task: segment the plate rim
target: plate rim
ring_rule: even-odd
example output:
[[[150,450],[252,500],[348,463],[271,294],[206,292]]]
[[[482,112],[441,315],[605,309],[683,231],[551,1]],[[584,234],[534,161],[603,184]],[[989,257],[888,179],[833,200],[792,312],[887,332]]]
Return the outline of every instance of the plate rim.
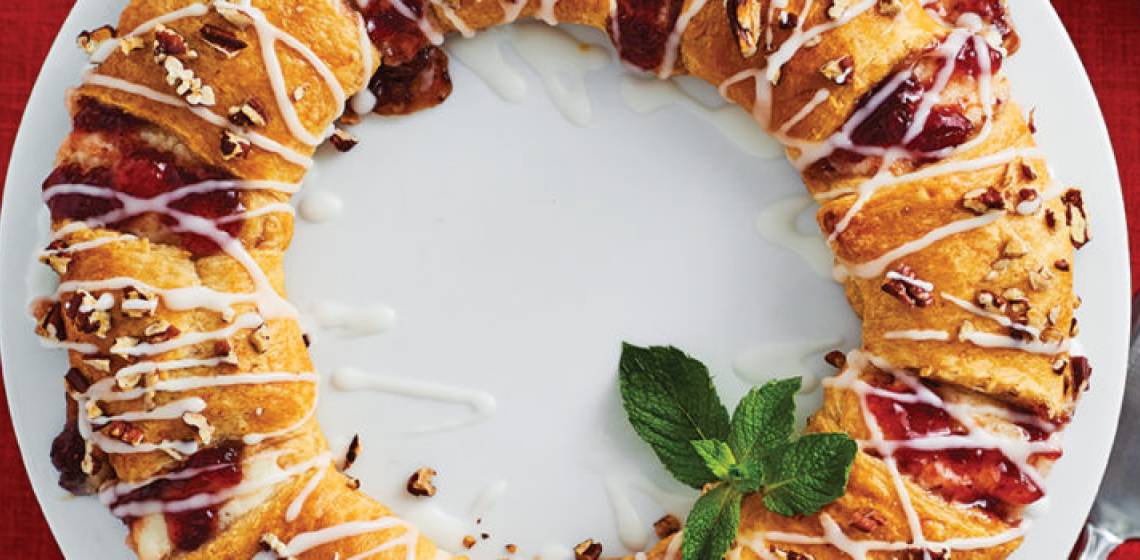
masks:
[[[1076,85],[1087,100],[1092,102],[1092,110],[1095,115],[1093,136],[1099,141],[1096,149],[1107,153],[1112,184],[1103,186],[1097,196],[1112,197],[1108,205],[1117,216],[1115,231],[1101,230],[1100,236],[1124,239],[1122,255],[1127,263],[1131,252],[1128,241],[1127,216],[1124,204],[1122,183],[1116,155],[1100,103],[1084,63],[1060,17],[1049,0],[1040,0],[1048,16],[1035,24],[1051,27],[1050,35],[1065,37],[1059,48],[1080,71],[1079,76],[1071,75],[1068,79],[1078,79]],[[45,100],[43,90],[49,87],[46,77],[50,68],[55,67],[71,40],[65,35],[91,7],[92,0],[77,0],[60,26],[42,63],[20,118],[10,154],[9,166],[5,179],[5,190],[0,208],[0,239],[6,239],[11,205],[7,203],[17,196],[10,187],[23,166],[16,160],[16,155],[32,148],[29,117],[40,111],[43,103],[56,100]],[[64,520],[45,505],[50,497],[34,481],[30,446],[25,444],[25,438],[34,436],[17,429],[17,410],[21,408],[12,391],[7,390],[9,376],[16,374],[5,366],[3,373],[10,420],[19,450],[26,477],[57,546],[65,557],[72,557],[59,536],[65,533]],[[1128,325],[1124,325],[1125,343],[1122,350],[1125,371],[1116,377],[1111,398],[1112,436],[1109,440],[1109,451],[1116,438],[1127,378]],[[6,362],[6,342],[8,328],[26,328],[33,322],[0,320],[0,363]],[[0,291],[16,288],[20,293],[22,274],[0,273]],[[1095,463],[1098,490],[1102,481],[1111,453],[1106,451]],[[1086,513],[1090,511],[1097,492],[1081,497],[1085,501],[1076,508]],[[1130,273],[1125,281],[1130,297],[1135,289]]]

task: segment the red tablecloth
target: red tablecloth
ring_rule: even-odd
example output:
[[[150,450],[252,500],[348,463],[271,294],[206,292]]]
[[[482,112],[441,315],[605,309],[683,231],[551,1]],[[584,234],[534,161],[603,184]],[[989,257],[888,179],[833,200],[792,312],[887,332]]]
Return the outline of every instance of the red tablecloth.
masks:
[[[1140,3],[1134,0],[1053,0],[1073,38],[1096,88],[1114,144],[1123,182],[1128,216],[1140,216],[1140,34]],[[5,176],[12,143],[26,99],[52,40],[72,4],[73,0],[0,0],[0,19],[5,30],[0,36],[0,77],[0,177]],[[48,559],[60,556],[29,486],[9,420],[6,400],[0,399],[0,512],[0,557]],[[1140,219],[1130,224],[1133,286],[1140,275]]]

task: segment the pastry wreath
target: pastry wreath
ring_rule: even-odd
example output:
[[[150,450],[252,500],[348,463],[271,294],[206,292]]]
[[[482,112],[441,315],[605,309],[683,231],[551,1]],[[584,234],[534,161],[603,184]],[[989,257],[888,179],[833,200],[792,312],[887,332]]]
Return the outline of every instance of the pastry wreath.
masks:
[[[1061,452],[1058,439],[1091,372],[1086,358],[1068,355],[1077,328],[1071,271],[1073,250],[1090,240],[1080,191],[1056,185],[1000,69],[1017,42],[1003,0],[430,0],[369,0],[352,6],[341,0],[132,0],[115,28],[102,28],[79,37],[94,62],[69,100],[74,123],[42,192],[53,218],[53,240],[40,256],[62,279],[57,293],[34,303],[40,335],[70,353],[66,383],[68,422],[51,449],[61,485],[77,493],[95,493],[131,528],[128,543],[141,558],[431,558],[448,555],[364,493],[331,454],[314,418],[317,381],[293,307],[285,300],[282,263],[294,226],[288,202],[326,137],[347,149],[353,139],[331,127],[344,112],[404,113],[440,102],[450,90],[444,54],[436,48],[447,32],[465,33],[525,17],[586,24],[606,30],[626,63],[664,77],[683,71],[711,82],[780,140],[821,208],[818,215],[851,304],[863,320],[863,347],[835,361],[841,373],[826,382],[824,407],[810,420],[809,431],[847,431],[862,444],[845,495],[816,515],[789,519],[766,511],[759,499],[746,499],[734,558],[1004,558],[1017,547],[1043,494],[1042,476]],[[648,553],[651,558],[677,558],[682,533],[675,533]]]

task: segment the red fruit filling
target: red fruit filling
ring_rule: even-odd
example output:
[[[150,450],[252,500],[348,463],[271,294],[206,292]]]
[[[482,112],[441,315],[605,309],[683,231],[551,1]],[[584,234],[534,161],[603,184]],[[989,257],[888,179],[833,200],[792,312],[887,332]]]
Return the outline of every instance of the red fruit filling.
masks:
[[[1002,0],[926,0],[923,7],[932,10],[949,23],[956,23],[963,14],[974,14],[985,24],[994,26],[1004,41],[1014,35],[1014,29],[1005,4]]]
[[[917,135],[904,143],[907,133],[915,123],[920,105],[933,86],[936,75],[948,62],[932,52],[911,66],[912,75],[898,83],[850,133],[851,141],[855,146],[888,148],[902,146],[924,162],[924,155],[964,144],[976,131],[976,125],[967,118],[961,105],[949,103],[932,107]],[[970,37],[955,56],[952,80],[967,77],[977,79],[982,72],[975,40]],[[833,172],[841,168],[850,169],[866,158],[854,150],[839,149],[818,164],[817,170]],[[986,46],[991,72],[996,72],[1002,65],[1002,53]],[[865,107],[892,81],[888,79],[877,89],[866,94],[857,105],[858,110]],[[932,70],[927,72],[916,72],[920,65],[929,64],[933,59]]]
[[[101,134],[106,141],[114,144],[121,155],[111,165],[84,169],[75,164],[64,164],[54,169],[42,185],[45,190],[55,185],[68,184],[102,187],[139,199],[151,199],[185,186],[208,180],[229,178],[228,174],[218,169],[180,165],[171,154],[159,151],[139,141],[135,132],[145,123],[119,110],[85,100],[73,119],[77,130]],[[120,208],[124,205],[115,198],[82,193],[55,194],[47,203],[53,220],[88,220]],[[170,202],[169,206],[180,211],[215,220],[245,211],[238,191],[221,189],[185,196]],[[179,232],[181,245],[198,257],[218,253],[219,246],[208,237],[188,232]],[[243,221],[235,218],[217,226],[232,236],[239,232]],[[178,221],[163,215],[162,222],[170,227]],[[112,227],[123,226],[122,222],[105,224]]]
[[[156,500],[171,502],[186,499],[199,494],[215,494],[237,485],[242,481],[241,445],[233,442],[227,442],[216,447],[201,450],[190,457],[178,472],[193,469],[202,469],[191,477],[181,479],[173,478],[161,479],[132,491],[121,497],[112,504],[112,508],[134,502]],[[184,551],[196,550],[210,538],[216,528],[218,504],[199,509],[164,514],[168,535],[176,549]]]
[[[611,37],[619,54],[624,61],[643,70],[649,71],[657,69],[663,62],[666,52],[666,43],[674,28],[681,11],[683,2],[679,0],[618,0],[616,14],[617,37]]]
[[[999,449],[953,448],[933,450],[909,448],[904,446],[893,453],[899,470],[925,488],[951,501],[978,507],[998,517],[1008,517],[1014,508],[1035,502],[1043,496],[1043,490]],[[866,403],[887,440],[906,441],[921,438],[968,434],[967,429],[943,408],[931,404],[907,402],[879,394],[866,396]],[[1030,440],[1039,441],[1049,438],[1046,430],[1025,428]],[[880,387],[901,394],[914,394],[898,381]],[[1036,454],[1033,458],[1056,457],[1060,452]]]
[[[401,65],[411,60],[424,49],[430,46],[430,42],[420,28],[417,22],[400,13],[391,0],[372,0],[362,11],[368,33],[373,43],[380,52],[385,64],[395,66]],[[402,0],[403,5],[418,19],[422,17],[424,8],[423,0]]]
[[[377,97],[377,102],[374,112],[384,115],[404,115],[432,107],[441,103],[450,95],[452,88],[448,67],[448,56],[438,47],[427,47],[416,53],[413,58],[397,66],[382,65],[370,81],[369,88]]]

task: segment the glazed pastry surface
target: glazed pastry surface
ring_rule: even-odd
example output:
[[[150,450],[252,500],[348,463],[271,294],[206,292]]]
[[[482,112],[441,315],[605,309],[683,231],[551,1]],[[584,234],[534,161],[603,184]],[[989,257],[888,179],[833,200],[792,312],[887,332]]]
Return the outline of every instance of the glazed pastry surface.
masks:
[[[131,528],[129,543],[141,558],[293,557],[428,558],[446,554],[358,489],[329,450],[315,419],[317,377],[294,309],[284,295],[283,259],[294,229],[290,200],[341,112],[399,114],[439,104],[450,92],[445,55],[435,47],[447,33],[469,33],[526,17],[593,26],[608,32],[625,63],[662,77],[688,72],[715,85],[778,139],[821,207],[817,219],[836,256],[836,274],[863,323],[863,346],[846,356],[808,430],[847,432],[861,443],[846,495],[816,515],[790,519],[766,511],[758,497],[746,499],[735,558],[1006,558],[1029,529],[1024,509],[1044,497],[1043,476],[1060,453],[1059,436],[1089,378],[1088,361],[1068,354],[1079,300],[1072,292],[1072,253],[1088,240],[1081,192],[1055,184],[1000,66],[1018,43],[1001,1],[979,12],[970,2],[899,0],[608,1],[596,0],[486,0],[432,1],[371,0],[354,7],[338,0],[252,1],[133,0],[117,22],[117,38],[93,48],[94,65],[69,100],[74,126],[43,189],[55,232],[41,259],[61,275],[58,293],[36,304],[40,335],[69,351],[72,369],[66,374],[68,422],[52,449],[63,485],[76,493],[96,493]],[[655,547],[650,557],[678,557],[676,534]]]

